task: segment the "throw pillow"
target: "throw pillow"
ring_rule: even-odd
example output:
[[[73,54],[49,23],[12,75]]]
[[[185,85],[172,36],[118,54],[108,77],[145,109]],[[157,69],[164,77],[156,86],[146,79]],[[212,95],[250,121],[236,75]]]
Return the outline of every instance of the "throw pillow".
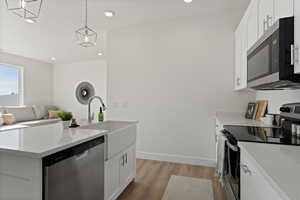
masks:
[[[64,111],[60,110],[48,110],[49,115],[49,119],[54,119],[59,118],[58,115]]]

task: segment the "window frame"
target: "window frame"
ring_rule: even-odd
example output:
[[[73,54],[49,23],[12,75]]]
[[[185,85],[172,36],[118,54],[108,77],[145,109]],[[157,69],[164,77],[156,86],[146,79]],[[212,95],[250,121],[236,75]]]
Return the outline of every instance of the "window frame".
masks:
[[[6,67],[16,68],[19,69],[19,73],[18,88],[19,97],[18,101],[18,105],[15,106],[24,106],[24,67],[19,65],[11,64],[0,62],[0,66],[2,65]],[[0,106],[2,106],[1,104]]]

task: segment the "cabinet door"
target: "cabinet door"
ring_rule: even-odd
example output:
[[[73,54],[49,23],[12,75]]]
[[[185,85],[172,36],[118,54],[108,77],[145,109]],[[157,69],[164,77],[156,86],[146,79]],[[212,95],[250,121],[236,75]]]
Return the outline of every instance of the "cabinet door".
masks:
[[[294,3],[294,8],[295,24],[295,46],[299,47],[300,43],[300,2],[299,0],[295,0]],[[295,61],[294,68],[295,73],[300,73],[300,62]],[[299,56],[299,51],[295,51],[295,58],[299,60],[300,54]]]
[[[237,29],[235,33],[235,82],[234,80],[235,86],[235,90],[241,90],[246,88],[247,86],[247,42],[246,23],[246,17],[244,16]]]
[[[268,200],[266,199],[275,200],[282,200],[279,195],[272,187],[267,181],[264,177],[256,168],[243,152],[242,151],[241,158],[241,171],[240,175],[241,181],[240,179],[241,191],[241,200]]]
[[[235,73],[234,86],[235,90],[238,90],[240,88],[241,80],[241,74],[242,56],[242,36],[241,31],[242,31],[240,26],[239,26],[236,31],[235,34]]]
[[[120,166],[120,186],[122,187],[126,185],[135,177],[136,169],[136,161],[135,157],[136,153],[135,152],[135,146],[132,146],[123,153],[123,158],[121,159]]]
[[[250,4],[246,13],[247,23],[247,50],[249,50],[255,43],[258,39],[258,1],[256,0],[252,0]]]
[[[259,35],[257,36],[261,37],[268,28],[269,27],[273,24],[275,20],[274,17],[274,0],[259,0],[258,3],[258,13],[259,31]]]
[[[119,163],[120,159],[121,156],[119,155],[117,156],[115,156],[109,160],[105,162],[105,200],[109,200],[114,198],[113,197],[119,192],[119,185],[120,187],[119,181],[119,177],[120,167]]]
[[[275,20],[276,21],[280,18],[289,17],[294,15],[294,0],[275,0],[274,4]],[[295,0],[298,1],[300,0]]]

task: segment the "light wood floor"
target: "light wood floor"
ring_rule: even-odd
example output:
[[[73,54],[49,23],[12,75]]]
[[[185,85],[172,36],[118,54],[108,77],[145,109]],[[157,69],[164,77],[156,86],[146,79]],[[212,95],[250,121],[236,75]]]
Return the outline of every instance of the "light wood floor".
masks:
[[[118,199],[119,200],[161,200],[168,182],[171,175],[185,176],[197,178],[208,179],[212,180],[215,200],[225,200],[224,193],[220,185],[214,175],[215,170],[212,168],[182,164],[164,162],[145,160],[137,160],[137,175],[134,183],[131,183]]]

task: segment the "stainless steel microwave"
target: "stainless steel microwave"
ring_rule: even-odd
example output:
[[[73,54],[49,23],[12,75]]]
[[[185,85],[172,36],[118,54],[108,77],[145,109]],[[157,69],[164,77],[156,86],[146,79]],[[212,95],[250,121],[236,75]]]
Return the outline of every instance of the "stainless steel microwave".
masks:
[[[289,17],[280,19],[249,49],[247,56],[247,79],[248,87],[258,90],[272,90],[300,88],[300,74],[294,74],[294,17]]]

